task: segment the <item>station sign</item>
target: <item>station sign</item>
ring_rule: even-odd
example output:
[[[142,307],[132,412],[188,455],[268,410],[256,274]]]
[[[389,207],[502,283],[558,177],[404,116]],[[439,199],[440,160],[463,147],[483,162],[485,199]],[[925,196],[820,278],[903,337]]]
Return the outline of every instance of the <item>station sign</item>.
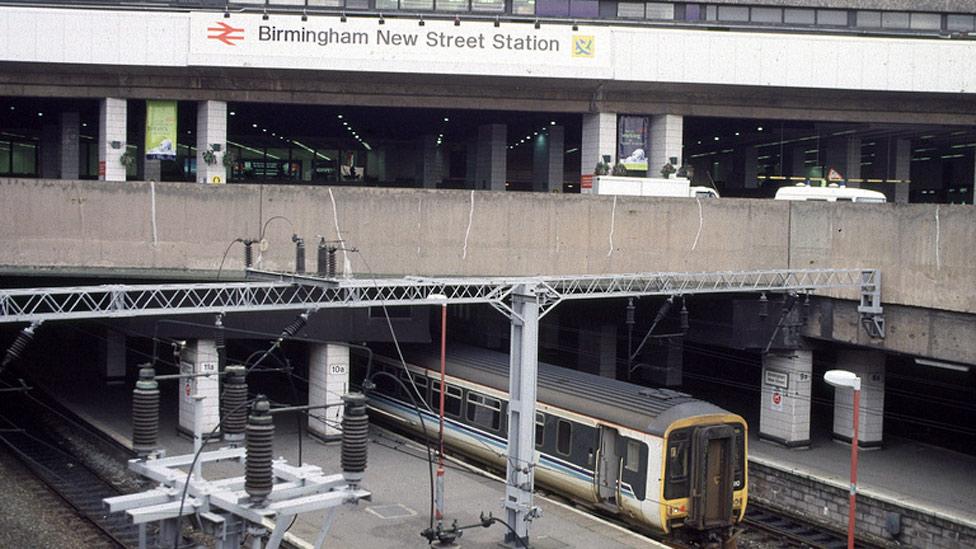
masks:
[[[227,18],[218,13],[192,12],[189,33],[188,65],[361,71],[592,78],[611,77],[612,35],[607,28],[589,27],[575,31],[567,24],[545,24],[536,29],[534,24],[506,22],[496,27],[491,21],[464,21],[458,24],[448,20],[428,20],[421,26],[416,18],[387,19],[352,17],[314,16],[305,21],[296,16],[275,15],[266,20],[259,14],[235,14]]]
[[[764,371],[764,384],[768,386],[777,387],[786,390],[789,388],[789,373],[768,369]]]

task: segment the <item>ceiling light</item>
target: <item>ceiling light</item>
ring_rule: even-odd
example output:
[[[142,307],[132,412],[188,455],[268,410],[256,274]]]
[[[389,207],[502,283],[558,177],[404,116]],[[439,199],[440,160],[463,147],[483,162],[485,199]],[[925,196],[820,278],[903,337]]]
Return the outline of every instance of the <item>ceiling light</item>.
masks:
[[[715,140],[713,141],[718,141],[721,139],[717,136],[716,135],[713,139]]]
[[[236,112],[234,111],[230,111],[229,114],[231,116],[235,116],[236,114]]]
[[[550,126],[555,126],[556,124],[556,122],[554,121],[550,121]]]
[[[256,128],[259,126],[255,123],[252,123],[252,128]]]
[[[266,133],[267,131],[267,129],[266,128],[262,128],[262,132]]]
[[[87,123],[82,123],[82,127],[87,127]]]
[[[343,119],[343,115],[342,114],[338,114],[337,117],[339,119]]]
[[[757,131],[763,131],[763,127],[762,126],[758,126],[757,129]]]
[[[37,116],[41,117],[45,114],[43,112],[39,112],[38,111]]]
[[[735,132],[735,136],[739,136],[740,134],[740,132]]]

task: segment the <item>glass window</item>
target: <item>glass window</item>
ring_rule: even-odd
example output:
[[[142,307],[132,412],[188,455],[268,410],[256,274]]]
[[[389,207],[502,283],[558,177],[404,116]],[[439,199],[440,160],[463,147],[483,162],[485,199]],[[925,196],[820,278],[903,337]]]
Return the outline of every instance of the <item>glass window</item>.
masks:
[[[472,11],[479,12],[483,12],[500,13],[505,11],[505,4],[504,0],[472,0],[471,5]]]
[[[571,450],[572,426],[570,422],[560,419],[557,423],[557,451],[561,454],[569,456]]]
[[[544,446],[545,426],[545,418],[544,414],[540,413],[536,413],[535,418],[535,444],[536,448],[540,448]]]
[[[501,425],[501,402],[497,399],[474,393],[468,393],[468,403],[466,416],[468,420],[477,425],[498,431]]]
[[[974,26],[974,16],[970,15],[947,15],[947,29],[953,31],[971,32],[976,30]]]
[[[668,478],[675,481],[685,479],[688,474],[688,451],[687,453],[688,442],[684,440],[679,440],[670,442],[668,449]]]
[[[454,417],[460,417],[461,413],[462,395],[462,391],[459,387],[448,384],[447,388],[447,392],[445,396],[445,414]],[[431,405],[435,410],[439,409],[440,399],[440,381],[434,381],[431,385]]]
[[[733,6],[718,6],[718,19],[722,21],[749,21],[749,7]]]
[[[311,6],[336,7],[343,7],[343,0],[308,0],[308,5]]]
[[[911,28],[915,29],[934,30],[941,30],[942,26],[941,15],[934,13],[911,13]]]
[[[862,11],[856,11],[856,26],[867,28],[881,28],[881,12],[875,11]]]
[[[512,0],[512,13],[515,15],[535,15],[535,0]]]
[[[617,16],[624,18],[644,18],[644,3],[626,2],[619,2],[617,5]]]
[[[536,11],[537,15],[545,16],[564,17],[568,16],[569,12],[569,0],[538,0]]]
[[[691,21],[702,20],[704,13],[700,4],[686,4],[684,7],[682,13],[680,6],[678,15],[681,19]]]
[[[599,15],[599,2],[596,0],[570,0],[570,17],[591,18],[597,18]]]
[[[11,142],[7,141],[0,141],[0,174],[9,174],[11,171],[11,164],[10,160],[11,150]]]
[[[345,0],[345,7],[351,9],[369,9],[369,0]]]
[[[402,10],[421,11],[428,11],[433,10],[433,0],[400,0],[400,6]]]
[[[717,6],[713,5],[706,5],[706,19],[712,21],[717,20],[718,16],[717,10]]]
[[[884,12],[882,15],[882,25],[884,28],[897,29],[905,29],[909,28],[909,14],[906,12]]]
[[[778,8],[752,7],[751,12],[751,19],[753,22],[768,23],[774,23],[778,24],[783,22],[783,13],[782,9]]]
[[[789,24],[814,25],[816,21],[815,11],[811,9],[794,9],[788,8],[784,10],[784,21]]]
[[[665,20],[673,20],[675,17],[675,13],[674,4],[670,3],[650,2],[646,4],[646,19]]]
[[[848,26],[848,12],[844,10],[817,9],[817,25],[834,26]]]
[[[435,10],[440,11],[446,11],[455,12],[468,11],[468,0],[435,0]]]
[[[375,6],[377,10],[382,10],[386,11],[393,10],[397,10],[399,6],[398,5],[398,0],[375,0]]]
[[[627,439],[627,448],[625,462],[625,469],[636,473],[639,469],[640,463],[640,443],[637,441]]]

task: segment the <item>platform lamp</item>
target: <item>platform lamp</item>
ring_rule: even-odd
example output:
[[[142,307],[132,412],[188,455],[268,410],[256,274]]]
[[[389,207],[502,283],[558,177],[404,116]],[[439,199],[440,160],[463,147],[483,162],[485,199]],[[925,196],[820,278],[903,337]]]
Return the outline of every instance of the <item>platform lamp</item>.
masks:
[[[857,484],[857,470],[860,402],[861,378],[852,372],[844,370],[829,370],[824,375],[824,380],[829,384],[838,388],[851,388],[853,392],[853,431],[851,441],[851,461],[848,530],[848,549],[854,549],[855,515]]]
[[[436,471],[435,514],[438,521],[443,520],[445,507],[444,503],[444,436],[446,377],[446,331],[448,298],[444,293],[433,293],[428,296],[429,300],[441,303],[441,329],[440,362],[439,421],[439,439],[438,466]]]

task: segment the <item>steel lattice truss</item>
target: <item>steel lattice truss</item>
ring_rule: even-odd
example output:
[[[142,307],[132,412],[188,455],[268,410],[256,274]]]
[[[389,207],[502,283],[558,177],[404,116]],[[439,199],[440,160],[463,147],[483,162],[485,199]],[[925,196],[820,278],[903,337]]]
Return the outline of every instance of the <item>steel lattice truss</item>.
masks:
[[[113,285],[0,290],[0,323],[211,313],[255,312],[277,310],[314,310],[326,308],[357,308],[382,306],[437,305],[487,303],[511,317],[510,296],[521,287],[534,289],[539,298],[543,315],[563,300],[750,292],[811,292],[828,289],[853,289],[862,294],[880,294],[880,273],[874,269],[819,269],[684,273],[642,273],[589,276],[446,278],[411,277],[391,279],[330,278],[252,270],[247,273],[252,282],[145,285]]]

